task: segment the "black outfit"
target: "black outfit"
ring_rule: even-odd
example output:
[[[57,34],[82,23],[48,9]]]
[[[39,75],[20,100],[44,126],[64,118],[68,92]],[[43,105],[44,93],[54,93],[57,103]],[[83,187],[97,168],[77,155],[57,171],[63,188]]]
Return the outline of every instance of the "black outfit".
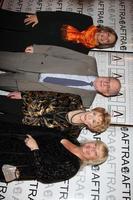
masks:
[[[78,29],[80,31],[81,31],[87,28],[92,25],[93,25],[93,21],[91,17],[83,14],[73,13],[74,12],[56,11],[45,11],[37,12],[37,17],[39,22],[33,29],[31,25],[26,26],[24,23],[24,20],[26,16],[26,13],[21,13],[0,9],[0,45],[0,50],[3,51],[24,51],[26,47],[35,44],[43,44],[60,46],[68,48],[83,53],[88,54],[89,50],[89,49],[81,44],[77,44],[72,42],[62,40],[61,31],[62,25],[67,24],[71,25]]]
[[[21,124],[22,122],[23,115],[22,110],[23,100],[19,99],[21,100],[12,99],[8,98],[5,96],[0,95],[0,121],[3,122],[16,123]]]
[[[3,164],[10,164],[15,166],[19,169],[20,173],[20,178],[17,180],[35,180],[39,181],[43,183],[53,183],[69,179],[75,175],[78,171],[80,167],[80,159],[76,156],[67,150],[59,141],[64,138],[68,139],[75,144],[79,146],[79,142],[73,138],[67,135],[63,134],[58,131],[58,132],[54,129],[52,130],[47,128],[43,129],[43,135],[41,134],[42,130],[37,130],[29,127],[23,126],[20,127],[16,125],[4,124],[0,124],[0,169]],[[30,151],[30,149],[24,144],[25,135],[28,131],[29,134],[34,135],[34,139],[38,142],[39,150]],[[0,181],[4,181],[4,179],[1,169],[0,172]]]

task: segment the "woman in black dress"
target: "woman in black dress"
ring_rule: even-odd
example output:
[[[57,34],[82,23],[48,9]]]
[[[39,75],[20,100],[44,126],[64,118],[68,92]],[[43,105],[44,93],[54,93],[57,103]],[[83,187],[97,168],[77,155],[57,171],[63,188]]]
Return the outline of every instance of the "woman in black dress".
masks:
[[[70,12],[60,11],[40,11],[35,14],[31,14],[21,13],[0,9],[0,51],[15,51],[19,52],[28,50],[26,48],[34,44],[40,44],[53,45],[65,47],[83,53],[88,54],[89,50],[93,48],[109,48],[113,47],[116,43],[117,39],[117,35],[115,31],[110,27],[98,26],[93,26],[93,20],[90,16],[82,14]]]
[[[10,165],[16,167],[16,169],[14,173],[15,177],[9,181],[18,180],[35,180],[39,181],[43,183],[53,183],[57,182],[64,181],[73,177],[77,173],[80,168],[81,164],[85,162],[92,165],[104,163],[108,156],[108,149],[106,145],[101,141],[94,140],[92,141],[88,141],[84,144],[80,144],[77,139],[74,138],[68,134],[62,133],[54,129],[46,128],[42,130],[41,128],[37,129],[29,126],[19,126],[15,124],[11,124],[2,123],[0,126],[0,181],[6,182],[5,178],[3,174],[2,169],[3,165]]]

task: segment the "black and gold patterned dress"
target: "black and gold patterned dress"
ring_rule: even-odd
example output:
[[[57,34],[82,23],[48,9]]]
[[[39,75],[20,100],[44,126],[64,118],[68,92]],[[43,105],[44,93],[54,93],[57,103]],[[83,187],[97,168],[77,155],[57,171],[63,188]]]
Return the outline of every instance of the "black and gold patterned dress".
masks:
[[[70,111],[83,109],[82,101],[80,96],[78,95],[71,94],[65,93],[47,92],[43,91],[32,91],[28,92],[22,92],[22,99],[12,99],[5,96],[0,95],[0,122],[16,123],[20,125],[24,125],[36,127],[43,127],[43,128],[47,127],[52,129],[53,128],[62,132],[66,132],[73,136],[78,137],[80,132],[83,127],[80,124],[80,126],[73,124],[70,123],[67,116],[68,112]]]
[[[67,132],[71,135],[76,135],[74,136],[78,137],[82,127],[75,125],[73,125],[67,121],[67,113],[70,111],[83,109],[83,106],[82,101],[80,96],[72,94],[62,93],[37,91],[38,92],[24,92],[22,93],[23,105],[22,112],[23,110],[23,116],[24,116],[22,120],[23,124],[27,125],[47,127],[51,128],[55,128],[60,131]]]

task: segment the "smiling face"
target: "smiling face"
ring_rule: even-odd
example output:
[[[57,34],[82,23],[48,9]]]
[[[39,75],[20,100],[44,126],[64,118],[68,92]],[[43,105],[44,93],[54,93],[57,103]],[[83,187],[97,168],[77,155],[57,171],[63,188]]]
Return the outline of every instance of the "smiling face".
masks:
[[[101,125],[103,120],[102,117],[101,113],[100,113],[96,111],[95,111],[91,110],[93,111],[89,111],[82,113],[81,112],[80,118],[81,122],[86,125],[89,129],[96,129],[94,128]]]
[[[98,32],[97,35],[97,42],[100,44],[113,44],[116,40],[116,36],[114,34],[107,31],[101,30],[103,31]]]
[[[103,146],[95,141],[91,141],[85,144],[81,147],[83,157],[85,158],[83,159],[95,161],[96,160],[100,160],[102,159],[104,155]]]
[[[94,82],[94,86],[97,92],[98,92],[104,95],[105,96],[113,96],[118,94],[120,90],[121,86],[120,82],[119,80],[112,77],[97,77],[95,81]]]

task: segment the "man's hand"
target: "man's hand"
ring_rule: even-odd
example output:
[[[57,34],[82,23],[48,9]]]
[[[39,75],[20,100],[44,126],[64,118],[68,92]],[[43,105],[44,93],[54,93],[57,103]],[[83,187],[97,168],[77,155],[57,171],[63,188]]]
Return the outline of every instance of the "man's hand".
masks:
[[[29,147],[31,151],[38,149],[39,149],[38,145],[36,141],[31,135],[27,135],[27,138],[25,139],[25,143],[27,147]]]
[[[25,25],[32,25],[32,27],[34,27],[39,23],[38,20],[37,15],[26,15],[26,18],[24,20]]]
[[[34,53],[34,47],[32,46],[28,46],[25,50],[26,53]]]
[[[12,99],[22,99],[21,92],[15,91],[16,92],[11,92],[6,96]]]

